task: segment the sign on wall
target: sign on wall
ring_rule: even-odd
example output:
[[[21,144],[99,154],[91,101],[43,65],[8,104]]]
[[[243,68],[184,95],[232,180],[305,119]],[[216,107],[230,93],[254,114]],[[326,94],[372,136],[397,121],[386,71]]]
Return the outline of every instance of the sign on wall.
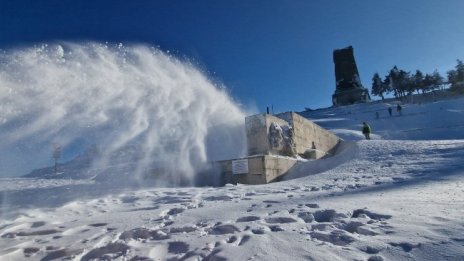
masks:
[[[248,159],[243,159],[239,160],[233,160],[232,163],[232,173],[235,174],[244,174],[248,173]]]

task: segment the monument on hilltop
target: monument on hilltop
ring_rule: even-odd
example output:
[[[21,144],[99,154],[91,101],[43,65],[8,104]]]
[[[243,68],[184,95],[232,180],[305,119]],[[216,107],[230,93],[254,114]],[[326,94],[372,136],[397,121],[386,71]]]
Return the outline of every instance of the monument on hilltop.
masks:
[[[333,106],[347,105],[355,103],[369,102],[370,100],[368,89],[363,87],[361,83],[357,67],[355,61],[353,53],[353,48],[354,47],[351,46],[341,49],[334,50],[333,54],[333,58],[335,66],[336,88],[335,92],[332,96]]]

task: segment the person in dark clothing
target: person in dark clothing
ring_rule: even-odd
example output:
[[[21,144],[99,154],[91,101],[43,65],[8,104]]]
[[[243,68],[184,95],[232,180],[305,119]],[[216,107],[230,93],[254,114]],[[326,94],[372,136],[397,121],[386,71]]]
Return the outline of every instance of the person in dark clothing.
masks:
[[[399,103],[397,106],[397,111],[399,114],[400,116],[402,113],[402,107]]]
[[[392,116],[392,108],[390,107],[389,106],[388,111],[390,116]]]
[[[363,125],[362,132],[367,140],[370,140],[370,136],[371,130],[370,126],[365,122],[363,122]]]

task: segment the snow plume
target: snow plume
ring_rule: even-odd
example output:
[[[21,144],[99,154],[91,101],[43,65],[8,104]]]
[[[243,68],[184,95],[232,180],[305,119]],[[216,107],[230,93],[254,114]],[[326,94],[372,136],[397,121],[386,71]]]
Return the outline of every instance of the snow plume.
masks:
[[[245,152],[244,113],[231,99],[224,90],[213,83],[191,63],[179,60],[155,48],[141,45],[118,45],[112,46],[96,43],[63,43],[38,46],[2,52],[0,56],[0,141],[0,176],[12,176],[26,173],[32,169],[52,164],[51,153],[55,144],[62,146],[64,154],[76,154],[87,146],[96,144],[100,155],[87,172],[105,169],[109,172],[122,172],[133,177],[151,176],[168,177],[171,183],[192,183],[196,174],[214,160],[240,156]]]

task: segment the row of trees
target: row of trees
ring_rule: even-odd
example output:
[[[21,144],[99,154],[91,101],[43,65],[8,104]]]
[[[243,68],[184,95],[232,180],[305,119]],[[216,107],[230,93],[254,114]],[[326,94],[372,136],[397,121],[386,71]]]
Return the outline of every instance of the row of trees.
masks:
[[[419,69],[413,74],[394,66],[384,78],[383,81],[378,73],[375,73],[372,79],[372,84],[371,95],[378,96],[384,99],[384,95],[393,92],[395,97],[400,99],[414,93],[415,92],[420,93],[420,92],[424,93],[436,90],[437,89],[443,89],[445,84],[450,84],[450,90],[462,93],[464,93],[464,65],[461,60],[457,60],[457,64],[454,70],[447,71],[447,81],[441,76],[437,70],[430,74],[423,74]]]
[[[451,86],[451,90],[454,91],[461,93],[464,93],[464,64],[462,60],[457,60],[457,65],[456,65],[454,70],[451,70],[447,72],[448,78],[448,80]]]

